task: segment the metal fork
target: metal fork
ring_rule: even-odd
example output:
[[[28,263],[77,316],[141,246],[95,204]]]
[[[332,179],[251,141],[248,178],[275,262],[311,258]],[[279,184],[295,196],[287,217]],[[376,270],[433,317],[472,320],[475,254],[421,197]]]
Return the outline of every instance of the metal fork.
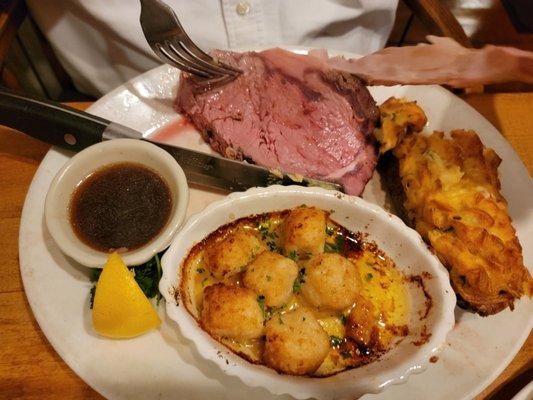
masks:
[[[228,82],[236,78],[243,71],[217,61],[203,51],[192,41],[183,28],[173,10],[160,0],[140,0],[141,6],[140,22],[146,39],[152,49],[162,61],[198,77],[197,82],[200,86],[208,88]]]

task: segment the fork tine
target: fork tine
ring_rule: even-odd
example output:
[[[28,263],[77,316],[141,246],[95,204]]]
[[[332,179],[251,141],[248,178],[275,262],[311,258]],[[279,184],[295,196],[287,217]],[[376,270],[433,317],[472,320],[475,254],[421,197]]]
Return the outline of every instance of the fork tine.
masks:
[[[239,69],[231,66],[227,64],[221,62],[215,63],[212,57],[199,48],[188,36],[184,30],[183,32],[185,40],[179,42],[180,46],[189,54],[193,57],[200,59],[213,65],[214,64],[226,70],[225,74],[226,73],[236,75],[240,74],[243,72]]]
[[[218,76],[227,74],[227,73],[216,68],[213,68],[213,65],[203,60],[201,60],[191,56],[188,52],[183,50],[181,47],[176,47],[170,40],[165,43],[169,50],[173,51],[173,53],[177,54],[180,58],[186,60],[191,64],[200,69],[202,69],[214,76]],[[179,40],[176,42],[180,43]]]
[[[207,68],[219,74],[227,75],[225,74],[233,75],[237,75],[241,73],[241,71],[237,70],[232,67],[222,63],[216,63],[211,56],[206,56],[209,60],[208,62],[204,57],[199,57],[197,53],[191,50],[187,44],[182,41],[177,41],[180,46],[191,58]],[[192,48],[198,49],[192,42]],[[204,55],[206,53],[200,52]]]
[[[180,31],[178,37],[179,38],[178,43],[187,53],[196,59],[199,59],[213,67],[215,67],[213,59],[210,55],[205,52],[194,43],[185,30],[182,25],[178,17],[175,12],[171,10],[172,15],[179,30]],[[226,64],[220,63],[220,68],[227,70],[221,72],[229,74],[239,74],[243,72],[236,68],[230,66]]]
[[[143,32],[150,46],[160,59],[189,73],[208,80],[213,80],[211,84],[215,84],[214,78],[229,77],[233,79],[243,72],[240,70],[215,60],[202,50],[192,41],[183,28],[175,12],[161,0],[141,0],[141,10],[140,21]],[[229,79],[216,79],[216,82],[225,82]]]
[[[181,31],[179,37],[182,40],[178,40],[179,45],[192,56],[213,65],[213,58],[196,45],[189,36],[183,27],[176,13],[172,10],[173,17],[179,30]],[[239,74],[243,72],[240,70],[225,64],[220,64],[226,69],[230,71],[225,73]]]
[[[209,72],[202,68],[198,68],[187,60],[180,57],[178,53],[171,52],[172,54],[163,46],[160,44],[156,44],[155,46],[158,51],[158,56],[163,59],[168,63],[177,65],[179,69],[180,69],[189,73],[200,76],[206,78],[213,78],[213,74]]]

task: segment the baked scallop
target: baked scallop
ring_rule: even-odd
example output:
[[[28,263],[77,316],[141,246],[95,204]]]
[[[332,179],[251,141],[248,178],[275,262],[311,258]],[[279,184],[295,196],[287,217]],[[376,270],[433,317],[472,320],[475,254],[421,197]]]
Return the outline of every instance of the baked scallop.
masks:
[[[296,251],[300,258],[305,258],[311,255],[315,255],[323,253],[326,239],[326,227],[327,213],[323,210],[312,207],[300,207],[292,210],[285,221],[284,232],[284,240],[283,247],[286,255]]]
[[[265,363],[279,372],[295,375],[303,375],[313,373],[325,359],[330,350],[329,337],[310,310],[303,306],[293,311],[273,317],[267,322],[265,330],[266,338],[263,357]]]
[[[206,331],[215,336],[222,337],[227,337],[240,340],[253,339],[262,337],[264,329],[264,319],[263,312],[258,303],[256,293],[247,288],[218,283],[210,286],[204,289],[203,306],[201,313],[201,325]]]
[[[215,278],[221,279],[235,274],[241,272],[244,268],[256,255],[265,250],[265,246],[254,234],[243,229],[239,229],[229,235],[223,240],[208,247],[205,252],[208,268]]]
[[[306,300],[312,305],[320,309],[324,309],[340,311],[352,305],[356,299],[361,287],[361,283],[359,273],[356,266],[349,260],[341,255],[336,253],[324,253],[313,258],[309,262],[306,267],[305,283],[302,288],[302,293]]]
[[[266,305],[270,307],[279,307],[286,303],[293,291],[294,280],[298,277],[298,266],[294,261],[277,253],[266,251],[259,255],[248,265],[243,277],[244,286],[251,289],[258,294],[264,296]]]

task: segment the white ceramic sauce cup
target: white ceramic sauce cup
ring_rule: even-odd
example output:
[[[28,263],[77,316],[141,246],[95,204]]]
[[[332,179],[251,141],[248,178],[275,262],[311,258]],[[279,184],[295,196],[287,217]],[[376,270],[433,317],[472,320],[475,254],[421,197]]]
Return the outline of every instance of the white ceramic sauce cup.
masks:
[[[121,254],[126,265],[138,265],[147,261],[157,253],[165,249],[170,243],[173,237],[183,223],[188,203],[189,195],[187,181],[183,170],[169,154],[155,145],[141,140],[129,139],[114,139],[94,145],[80,152],[70,159],[54,177],[46,197],[45,206],[45,219],[48,230],[59,248],[68,256],[85,266],[96,268],[101,268],[107,260],[108,254],[94,249],[83,243],[76,235],[70,222],[69,208],[72,195],[77,186],[93,172],[107,165],[124,162],[132,162],[137,163],[157,172],[163,179],[169,187],[172,199],[172,208],[168,221],[160,233],[152,240],[140,248]]]

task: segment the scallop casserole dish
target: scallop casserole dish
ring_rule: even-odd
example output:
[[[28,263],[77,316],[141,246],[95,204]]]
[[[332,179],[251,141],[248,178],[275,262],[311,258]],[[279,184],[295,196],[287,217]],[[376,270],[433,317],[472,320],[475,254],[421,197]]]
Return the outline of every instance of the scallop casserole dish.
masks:
[[[167,314],[177,322],[184,336],[193,341],[201,356],[214,362],[228,374],[236,376],[251,386],[261,386],[277,394],[288,393],[298,398],[312,397],[329,398],[380,391],[390,383],[404,381],[411,372],[422,370],[431,358],[438,354],[447,333],[453,326],[455,299],[445,269],[421,242],[420,236],[401,222],[398,218],[361,199],[318,188],[272,186],[233,194],[209,207],[188,221],[163,259],[163,276],[159,287],[167,302]]]

